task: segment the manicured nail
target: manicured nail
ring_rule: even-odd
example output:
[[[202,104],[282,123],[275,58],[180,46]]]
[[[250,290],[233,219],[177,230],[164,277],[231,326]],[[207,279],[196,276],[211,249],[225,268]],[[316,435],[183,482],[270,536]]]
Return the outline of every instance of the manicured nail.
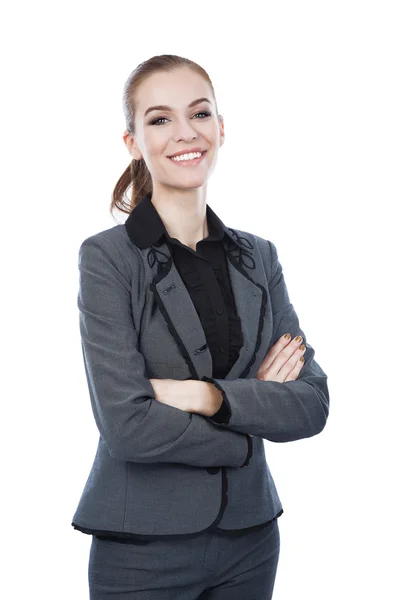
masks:
[[[291,336],[290,333],[288,333],[283,336],[283,337],[288,340],[292,337]]]

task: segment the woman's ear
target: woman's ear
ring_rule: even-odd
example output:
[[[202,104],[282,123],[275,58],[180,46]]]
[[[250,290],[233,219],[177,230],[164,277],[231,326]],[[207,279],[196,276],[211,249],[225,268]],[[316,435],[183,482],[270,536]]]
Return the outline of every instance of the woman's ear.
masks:
[[[135,140],[128,130],[125,130],[122,137],[125,144],[126,145],[129,152],[134,159],[139,160],[143,157],[140,151],[137,147]]]

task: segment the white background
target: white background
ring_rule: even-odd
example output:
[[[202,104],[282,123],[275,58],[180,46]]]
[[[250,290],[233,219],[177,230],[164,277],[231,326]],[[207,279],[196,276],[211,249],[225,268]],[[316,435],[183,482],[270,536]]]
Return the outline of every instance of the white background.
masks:
[[[136,65],[156,54],[178,54],[197,62],[207,70],[215,87],[219,111],[224,116],[226,139],[208,186],[208,203],[226,224],[261,236],[276,243],[291,299],[319,364],[327,372],[332,409],[324,432],[313,438],[285,444],[265,442],[266,454],[285,512],[279,520],[282,544],[273,600],[399,599],[399,525],[399,368],[398,221],[400,140],[399,37],[398,2],[338,0],[227,3],[81,2],[11,2],[1,10],[1,70],[2,348],[2,544],[3,552],[1,585],[6,599],[34,598],[64,600],[88,598],[87,571],[91,537],[73,529],[70,524],[97,448],[98,434],[91,410],[80,346],[77,304],[78,278],[77,251],[84,238],[116,224],[108,212],[113,187],[131,159],[123,142],[122,86]]]

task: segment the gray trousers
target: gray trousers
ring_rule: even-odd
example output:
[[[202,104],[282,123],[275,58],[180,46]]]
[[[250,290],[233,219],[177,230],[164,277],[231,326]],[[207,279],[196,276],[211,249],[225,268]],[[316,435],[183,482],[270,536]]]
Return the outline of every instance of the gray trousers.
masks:
[[[90,600],[271,600],[273,591],[280,552],[280,536],[278,520],[274,520],[267,528],[234,537],[223,535],[213,532],[205,532],[198,537],[167,541],[157,540],[144,545],[128,544],[93,537],[90,551],[88,572]]]

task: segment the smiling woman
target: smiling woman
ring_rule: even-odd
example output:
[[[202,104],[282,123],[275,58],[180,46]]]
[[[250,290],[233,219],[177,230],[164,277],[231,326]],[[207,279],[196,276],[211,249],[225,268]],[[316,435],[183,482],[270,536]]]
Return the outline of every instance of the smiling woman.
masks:
[[[314,350],[306,340],[288,294],[275,244],[254,234],[228,227],[207,204],[207,185],[225,138],[223,118],[218,112],[213,86],[205,70],[191,60],[173,55],[153,56],[133,70],[124,86],[123,100],[126,128],[122,137],[132,160],[115,186],[110,208],[129,214],[125,222],[85,238],[79,250],[80,281],[78,299],[83,357],[93,415],[100,435],[96,455],[71,525],[92,537],[89,562],[90,600],[117,600],[169,598],[272,599],[280,550],[278,519],[284,511],[266,459],[263,441],[286,442],[317,435],[325,425],[329,404],[326,375],[314,359]],[[285,379],[274,377],[277,361],[267,350],[286,334],[303,337],[304,350],[285,340]],[[265,380],[256,377],[261,365]],[[298,364],[304,352],[305,363]]]

